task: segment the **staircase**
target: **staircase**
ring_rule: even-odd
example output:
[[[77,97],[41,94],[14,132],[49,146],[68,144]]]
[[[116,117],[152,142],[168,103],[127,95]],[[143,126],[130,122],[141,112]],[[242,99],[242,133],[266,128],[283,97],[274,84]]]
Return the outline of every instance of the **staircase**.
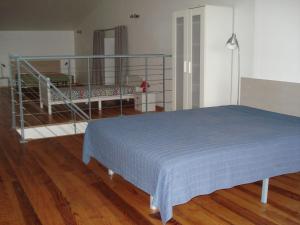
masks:
[[[75,104],[73,102],[70,96],[63,94],[57,86],[51,82],[47,76],[41,72],[26,60],[17,58],[11,58],[11,75],[12,79],[11,84],[12,102],[13,122],[13,126],[20,135],[21,137],[21,142],[27,142],[28,140],[45,138],[84,133],[87,126],[87,122],[91,119],[87,113]],[[61,99],[62,104],[57,109],[55,115],[50,116],[45,109],[41,108],[41,99],[42,83],[47,83],[50,91]],[[69,86],[73,80],[71,77]]]
[[[12,126],[20,135],[21,142],[26,142],[29,140],[78,134],[84,133],[89,120],[118,116],[137,114],[152,111],[165,111],[172,108],[172,77],[171,66],[166,66],[166,60],[171,58],[171,56],[159,54],[155,55],[113,55],[107,56],[103,55],[95,56],[46,56],[36,57],[10,56],[10,75],[12,110]],[[93,62],[117,59],[122,62],[119,67],[113,66],[108,66],[104,63],[104,71],[95,70],[93,66]],[[145,93],[141,94],[145,97],[141,101],[137,101],[139,95],[134,91],[140,87],[142,81],[150,84],[150,88],[147,88]],[[99,90],[99,83],[93,83],[92,75],[104,73],[105,81],[110,83],[101,83],[103,85]],[[45,72],[39,65],[44,65],[51,61],[50,65],[56,65],[56,70],[51,71],[48,66]],[[77,82],[77,74],[82,74],[86,81]],[[62,69],[63,66],[68,66],[61,71],[58,68]],[[84,93],[80,93],[83,86]],[[171,59],[167,63],[171,65]],[[106,94],[107,91],[113,94]]]

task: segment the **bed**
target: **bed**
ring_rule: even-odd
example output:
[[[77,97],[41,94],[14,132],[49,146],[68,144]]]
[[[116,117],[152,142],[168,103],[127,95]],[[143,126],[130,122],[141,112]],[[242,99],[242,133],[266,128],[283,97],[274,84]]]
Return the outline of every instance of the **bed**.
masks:
[[[67,86],[67,85],[70,81],[70,76],[66,74],[60,73],[56,72],[58,73],[43,73],[43,75],[49,78],[51,82],[52,83],[56,86],[60,87],[63,86]],[[21,75],[22,83],[22,87],[25,88],[38,88],[39,86],[39,82],[32,74],[22,73]]]
[[[131,86],[125,86],[127,85],[122,86],[120,91],[120,86],[114,85],[91,85],[90,89],[85,85],[73,85],[70,87],[60,87],[59,90],[66,96],[71,99],[73,103],[88,103],[89,101],[94,102],[98,102],[98,107],[100,111],[102,108],[102,102],[104,101],[117,100],[121,99],[120,93],[122,93],[122,98],[127,100],[134,99],[135,87]],[[48,109],[48,114],[51,115],[52,113],[52,106],[55,105],[64,104],[62,97],[56,91],[52,91],[50,84],[50,77],[46,81],[41,79],[39,83],[40,91],[40,107],[43,108],[44,104]]]
[[[48,60],[46,61],[30,61],[30,64],[44,75],[49,78],[52,83],[57,86],[66,86],[69,82],[73,80],[73,76],[67,74],[67,70],[66,73],[62,72],[64,70],[62,64],[61,66],[62,62],[59,60]],[[27,67],[21,67],[21,71],[22,85],[23,88],[38,88],[39,86],[39,81],[31,74],[29,72],[26,68]]]
[[[68,60],[67,63],[60,60],[52,60],[48,61],[30,61],[30,64],[43,75],[47,78],[45,79],[38,79],[33,75],[29,73],[28,69],[21,67],[22,88],[38,88],[40,105],[41,108],[47,107],[49,115],[52,115],[52,106],[55,105],[65,104],[65,103],[61,95],[51,89],[51,84],[55,85],[65,96],[71,99],[73,103],[88,103],[89,101],[98,103],[99,110],[102,110],[102,101],[120,100],[120,87],[117,85],[91,85],[91,94],[89,97],[89,88],[87,85],[83,85],[76,83],[76,74],[69,69],[68,67],[70,63]],[[122,99],[134,99],[135,87],[133,86],[124,85],[122,88]],[[68,73],[60,72],[64,71]]]
[[[238,185],[255,182],[261,180],[267,181],[271,177],[300,171],[300,118],[266,111],[243,106],[222,106],[173,112],[157,113],[99,120],[89,122],[84,138],[83,155],[83,162],[87,164],[92,157],[109,169],[110,173],[117,173],[136,186],[152,196],[152,205],[159,209],[164,224],[172,217],[172,207],[179,204],[185,203],[196,196],[211,193],[219,189],[229,188]]]

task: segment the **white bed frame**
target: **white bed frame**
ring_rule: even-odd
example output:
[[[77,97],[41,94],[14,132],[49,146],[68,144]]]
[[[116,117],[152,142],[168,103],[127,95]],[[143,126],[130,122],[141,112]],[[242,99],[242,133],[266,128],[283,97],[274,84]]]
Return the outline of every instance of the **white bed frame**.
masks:
[[[50,78],[47,78],[47,82],[46,82],[42,79],[39,80],[39,90],[40,104],[40,108],[42,108],[47,105],[49,115],[52,115],[52,106],[54,105],[65,104],[64,101],[53,101],[51,95]],[[102,110],[102,103],[103,101],[116,100],[120,100],[120,95],[115,95],[113,96],[100,96],[88,98],[76,99],[72,99],[73,104],[74,103],[88,103],[89,101],[94,102],[98,102],[99,111],[100,110]],[[132,94],[125,94],[127,95],[122,95],[122,99],[131,100],[129,99],[134,99],[134,95]]]
[[[261,199],[261,203],[266,204],[267,204],[268,195],[269,179],[270,178],[265,178],[267,179],[264,179],[262,184]],[[155,211],[159,209],[153,204],[153,200],[154,200],[153,196],[150,196],[150,209]],[[114,175],[114,171],[110,169],[108,169],[108,175],[112,177]]]

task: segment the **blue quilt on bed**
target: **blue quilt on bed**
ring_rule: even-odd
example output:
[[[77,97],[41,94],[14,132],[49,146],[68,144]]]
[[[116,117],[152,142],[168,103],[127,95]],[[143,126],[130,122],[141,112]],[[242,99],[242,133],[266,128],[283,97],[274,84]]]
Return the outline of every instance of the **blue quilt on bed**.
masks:
[[[184,203],[196,196],[210,193],[218,189],[229,188],[236,185],[248,183],[283,174],[300,171],[300,118],[270,112],[242,106],[224,106],[163,113],[153,113],[141,115],[99,120],[90,122],[87,128],[84,140],[83,161],[88,164],[91,156],[108,168],[121,175],[127,180],[154,197],[154,203],[159,209],[164,223],[172,217],[172,206]]]

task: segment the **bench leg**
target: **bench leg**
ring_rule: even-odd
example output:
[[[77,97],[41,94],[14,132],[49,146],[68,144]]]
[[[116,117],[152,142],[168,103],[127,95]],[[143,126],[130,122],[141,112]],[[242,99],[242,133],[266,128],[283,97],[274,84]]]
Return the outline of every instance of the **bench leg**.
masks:
[[[98,109],[101,110],[102,110],[102,101],[100,99],[98,102]]]
[[[268,194],[269,178],[267,178],[263,180],[262,189],[261,197],[261,201],[264,205],[265,204],[267,203],[268,195]]]

